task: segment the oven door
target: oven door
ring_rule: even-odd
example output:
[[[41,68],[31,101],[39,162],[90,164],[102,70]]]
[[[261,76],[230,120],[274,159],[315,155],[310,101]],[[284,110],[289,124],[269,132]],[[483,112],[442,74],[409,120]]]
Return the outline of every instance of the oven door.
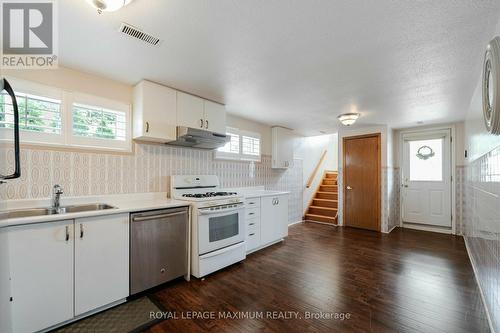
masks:
[[[233,205],[228,205],[227,208],[222,207],[217,210],[212,210],[209,208],[204,208],[198,209],[198,227],[199,255],[202,255],[244,241],[245,230],[244,215],[244,203]]]

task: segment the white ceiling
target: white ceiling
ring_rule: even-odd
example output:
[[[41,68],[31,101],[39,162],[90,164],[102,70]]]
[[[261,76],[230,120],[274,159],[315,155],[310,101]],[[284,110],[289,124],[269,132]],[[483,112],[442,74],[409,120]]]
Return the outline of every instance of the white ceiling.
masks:
[[[305,134],[317,134],[321,131],[335,132],[338,126],[336,115],[355,109],[363,114],[359,124],[387,124],[393,127],[414,126],[419,120],[429,124],[463,119],[480,73],[483,49],[491,37],[500,14],[500,0],[431,0],[427,1],[405,0],[183,0],[136,0],[118,12],[99,14],[83,0],[59,0],[60,35],[59,44],[60,64],[133,84],[145,78],[227,104],[228,112],[271,125],[281,125],[296,129]],[[162,39],[161,45],[156,47],[119,35],[118,29],[122,21],[138,27]]]

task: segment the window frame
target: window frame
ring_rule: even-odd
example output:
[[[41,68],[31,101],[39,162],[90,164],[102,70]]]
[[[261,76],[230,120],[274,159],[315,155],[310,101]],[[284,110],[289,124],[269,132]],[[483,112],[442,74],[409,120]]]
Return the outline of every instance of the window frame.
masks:
[[[58,100],[60,101],[61,131],[59,134],[51,133],[45,133],[20,129],[19,134],[21,143],[37,144],[44,145],[64,145],[65,141],[64,134],[65,121],[64,102],[64,94],[62,90],[55,88],[31,82],[8,78],[9,82],[18,89],[14,89],[15,93],[27,94],[47,98]],[[14,130],[9,128],[0,128],[0,141],[12,141]]]
[[[132,141],[131,137],[132,127],[131,110],[130,105],[90,95],[78,93],[74,93],[71,97],[67,99],[67,111],[69,120],[67,127],[66,136],[68,144],[74,147],[98,149],[108,149],[126,151],[131,151],[132,145]],[[74,135],[73,128],[73,108],[74,104],[82,104],[91,107],[101,108],[124,113],[126,125],[124,141],[118,140],[111,140],[85,137]]]
[[[132,152],[133,143],[132,140],[132,115],[131,104],[116,101],[97,96],[76,92],[66,91],[62,89],[29,81],[8,77],[16,93],[24,93],[57,100],[61,101],[60,107],[61,115],[61,130],[60,134],[53,134],[20,130],[20,138],[21,144],[40,146],[85,149],[88,150],[97,150],[127,152]],[[99,108],[102,108],[125,113],[126,125],[125,141],[111,140],[82,137],[73,135],[73,103],[78,103]],[[7,128],[0,128],[0,142],[12,142],[13,134],[13,129]]]
[[[232,133],[239,136],[239,149],[238,153],[232,153],[220,151],[218,149],[214,151],[214,158],[218,160],[248,161],[251,162],[261,162],[262,148],[262,143],[261,134],[257,132],[247,131],[232,127],[226,127],[226,134]],[[244,136],[260,140],[259,141],[259,154],[257,155],[243,154],[243,136]]]

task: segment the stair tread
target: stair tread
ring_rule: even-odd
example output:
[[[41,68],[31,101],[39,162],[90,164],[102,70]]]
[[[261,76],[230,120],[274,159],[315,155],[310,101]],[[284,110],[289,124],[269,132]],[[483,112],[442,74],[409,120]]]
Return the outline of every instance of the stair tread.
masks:
[[[336,211],[339,209],[331,207],[316,206],[312,205],[308,208],[314,208],[323,209]]]
[[[338,202],[338,200],[334,199],[330,199],[316,198],[316,197],[312,199],[314,200],[322,201],[331,202]],[[330,193],[329,191],[328,193]]]

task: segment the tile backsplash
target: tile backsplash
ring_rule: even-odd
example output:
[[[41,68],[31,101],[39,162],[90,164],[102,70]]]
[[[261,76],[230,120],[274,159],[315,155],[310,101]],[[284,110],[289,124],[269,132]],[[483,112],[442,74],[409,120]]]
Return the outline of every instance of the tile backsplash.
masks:
[[[59,184],[64,188],[65,196],[81,196],[154,192],[169,192],[171,175],[205,174],[214,174],[220,177],[222,187],[233,187],[263,186],[268,190],[290,191],[290,223],[300,221],[302,217],[302,185],[303,181],[302,160],[295,160],[293,167],[286,170],[271,169],[271,157],[263,154],[261,163],[220,160],[216,160],[212,151],[208,151],[157,145],[135,144],[135,154],[127,155],[62,151],[38,149],[23,149],[21,154],[22,170],[22,177],[0,188],[0,199],[5,200],[47,198],[51,196],[51,187],[55,184]],[[12,148],[0,148],[0,161],[12,158]]]

